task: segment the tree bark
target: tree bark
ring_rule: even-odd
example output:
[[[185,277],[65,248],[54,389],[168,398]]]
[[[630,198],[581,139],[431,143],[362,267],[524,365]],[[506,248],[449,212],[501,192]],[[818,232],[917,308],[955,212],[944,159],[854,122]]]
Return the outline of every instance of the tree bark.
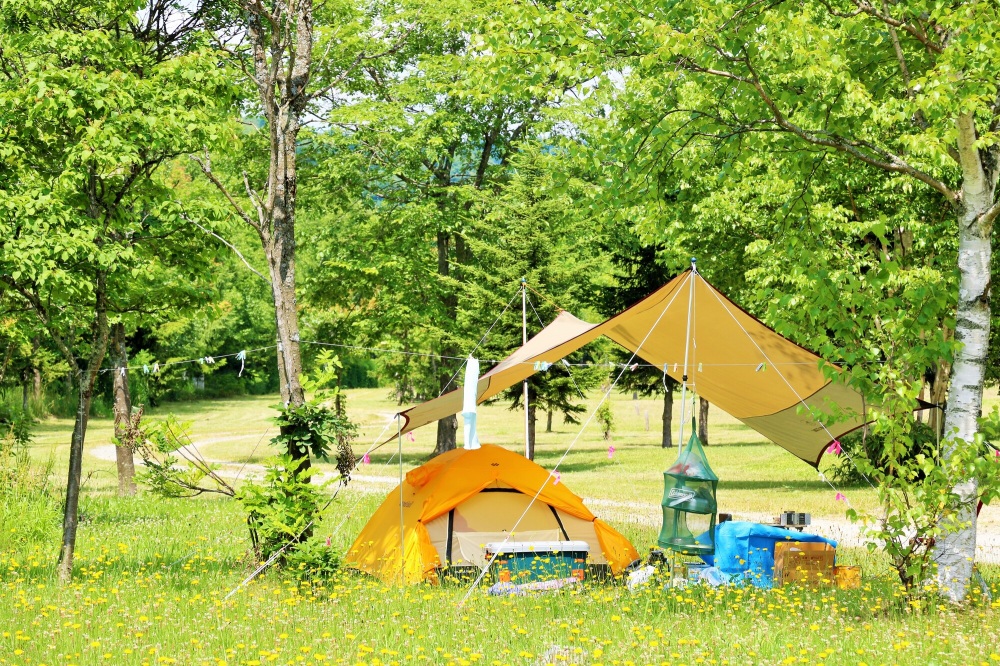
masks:
[[[431,455],[433,457],[445,452],[456,448],[457,418],[454,414],[438,421],[436,445],[434,450]]]
[[[72,367],[76,367],[79,375],[79,386],[74,428],[72,436],[64,512],[62,543],[57,571],[60,581],[65,583],[71,581],[78,520],[78,509],[82,470],[83,451],[94,385],[107,348],[108,334],[107,310],[104,274],[98,274],[97,281],[95,315],[90,355],[84,368],[79,366],[68,348],[63,350]]]
[[[960,279],[955,331],[955,338],[961,345],[953,363],[945,417],[944,456],[949,457],[960,447],[973,446],[982,410],[982,395],[991,319],[989,300],[992,221],[986,214],[994,205],[1000,149],[996,147],[978,149],[974,120],[969,113],[958,117],[957,143],[963,175],[961,200],[958,217],[959,233],[958,263]],[[965,599],[972,573],[976,544],[976,516],[977,480],[973,478],[953,488],[964,504],[956,519],[963,527],[940,538],[936,544],[934,558],[938,565],[938,581],[943,591],[954,601]]]
[[[942,405],[946,403],[950,376],[950,372],[951,368],[950,364],[943,360],[938,362],[929,391],[930,402],[935,405]],[[928,418],[928,423],[939,436],[943,436],[944,432],[943,427],[945,409],[931,409]]]
[[[533,461],[535,457],[536,429],[536,413],[537,409],[533,401],[534,395],[529,389],[529,397],[532,401],[528,408],[528,415],[527,458]]]
[[[132,403],[130,395],[128,361],[125,339],[124,327],[123,323],[116,323],[112,328],[114,437],[116,441],[116,457],[118,480],[118,495],[129,496],[136,494],[134,459],[134,453],[128,441],[127,430],[131,421]]]
[[[664,393],[664,400],[662,426],[662,433],[661,448],[673,448],[672,437],[672,425],[673,399],[673,388],[671,382],[667,381],[667,389]]]
[[[36,360],[41,344],[40,336],[36,335],[32,343],[32,364],[31,369],[33,377],[32,394],[33,400],[37,403],[41,401],[42,395],[42,379],[41,370]]]
[[[432,455],[435,456],[456,448],[457,426],[457,418],[453,415],[438,421],[436,445]],[[451,240],[450,234],[440,230],[437,234],[437,251],[438,275],[447,278],[450,274],[450,263],[449,259]],[[443,298],[443,304],[448,317],[454,322],[457,310],[457,300],[453,294],[446,294]],[[440,387],[443,392],[448,387],[451,377],[446,371],[439,377]],[[444,344],[441,352],[442,356],[456,356],[456,352],[448,345]]]
[[[703,398],[699,396],[698,436],[704,446],[708,446],[709,444],[708,428],[709,402]]]
[[[546,428],[545,433],[552,433],[553,412],[552,410],[548,410],[547,413],[546,424]]]

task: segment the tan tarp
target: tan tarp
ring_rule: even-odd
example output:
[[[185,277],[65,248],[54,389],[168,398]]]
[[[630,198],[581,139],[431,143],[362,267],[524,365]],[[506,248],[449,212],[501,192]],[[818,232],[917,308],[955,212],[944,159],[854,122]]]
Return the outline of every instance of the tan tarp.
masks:
[[[589,324],[564,311],[537,335],[478,380],[478,404],[532,375],[538,362],[554,363],[603,334],[634,353],[643,361],[665,370],[674,380],[681,381],[684,367],[685,335],[690,301],[692,318],[687,385],[699,395],[806,462],[817,466],[828,443],[863,424],[863,399],[857,392],[825,378],[819,357],[774,332],[731,302],[698,274],[687,271],[635,305],[601,324]],[[462,391],[456,390],[402,412],[404,433],[462,410]],[[840,415],[832,424],[827,416],[832,412]]]

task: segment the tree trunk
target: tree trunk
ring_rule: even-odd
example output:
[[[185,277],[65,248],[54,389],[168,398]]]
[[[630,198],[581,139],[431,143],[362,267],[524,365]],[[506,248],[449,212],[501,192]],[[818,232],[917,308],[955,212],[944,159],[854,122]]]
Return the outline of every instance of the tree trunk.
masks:
[[[432,453],[432,457],[456,448],[457,418],[454,414],[438,421],[436,445]]]
[[[64,511],[63,534],[57,573],[61,582],[69,582],[72,576],[73,560],[78,522],[78,509],[82,470],[83,451],[94,385],[107,348],[108,332],[104,275],[99,273],[97,281],[94,329],[90,356],[85,367],[79,368],[69,348],[62,349],[71,365],[78,368],[79,386],[76,412],[71,445]]]
[[[116,322],[112,331],[112,343],[114,435],[116,442],[116,457],[118,480],[118,495],[123,496],[135,495],[136,491],[134,461],[134,453],[127,438],[126,433],[131,420],[132,404],[129,386],[128,358],[125,343],[124,325]]]
[[[33,378],[32,391],[32,397],[36,404],[40,402],[42,397],[42,379],[41,370],[36,360],[41,344],[40,336],[36,335],[32,343],[32,362],[31,369]]]
[[[31,363],[32,387],[31,386],[32,393],[31,397],[37,405],[41,400],[42,382],[41,371],[36,359],[41,345],[40,336],[36,335],[33,339],[32,344],[32,359]]]
[[[42,378],[40,369],[37,367],[32,367],[33,379],[32,394],[35,401],[40,403],[42,396]]]
[[[933,381],[930,387],[929,397],[932,404],[937,405],[943,405],[947,399],[948,388],[949,384],[951,366],[945,361],[939,361],[935,370]],[[928,418],[928,423],[940,437],[944,435],[943,429],[945,409],[931,409]]]
[[[536,408],[533,402],[529,405],[528,412],[527,454],[527,458],[533,461],[535,457],[536,425]],[[529,397],[533,399],[533,392],[529,391]]]
[[[964,114],[958,118],[958,148],[963,173],[962,194],[958,219],[959,233],[958,262],[960,279],[954,339],[961,344],[953,363],[945,417],[944,456],[949,457],[960,447],[973,446],[982,410],[982,396],[991,318],[989,302],[992,222],[982,217],[993,206],[997,181],[997,162],[1000,157],[1000,150],[995,147],[982,149],[990,152],[986,161],[976,145],[977,138],[972,115]],[[976,515],[977,479],[971,479],[953,488],[964,504],[956,519],[964,526],[938,540],[934,558],[938,565],[938,581],[943,591],[954,601],[965,599],[972,573],[976,544]]]
[[[435,456],[456,448],[457,426],[457,418],[453,415],[438,421],[436,445],[432,455]],[[450,273],[450,234],[440,230],[437,234],[437,251],[438,275],[447,278]],[[457,311],[457,300],[453,294],[446,294],[443,298],[443,304],[448,317],[454,322]],[[440,387],[442,392],[447,388],[452,377],[446,371],[439,376]],[[440,352],[442,356],[456,356],[457,352],[448,345],[443,344]]]
[[[547,411],[546,428],[546,433],[551,433],[552,431],[553,413],[552,409]]]
[[[709,402],[703,398],[699,396],[699,408],[698,431],[698,436],[704,446],[709,446],[708,427]]]
[[[672,426],[673,394],[672,385],[668,380],[667,385],[668,389],[664,392],[664,401],[662,425],[662,433],[661,448],[672,448]]]
[[[27,415],[29,408],[29,382],[27,374],[22,381],[22,413]]]

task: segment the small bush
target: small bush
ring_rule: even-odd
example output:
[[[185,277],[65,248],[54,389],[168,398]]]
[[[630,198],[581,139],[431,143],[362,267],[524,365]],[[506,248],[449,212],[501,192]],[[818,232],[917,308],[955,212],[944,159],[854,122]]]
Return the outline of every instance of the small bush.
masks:
[[[340,569],[342,560],[341,554],[336,548],[332,546],[330,540],[315,536],[289,550],[285,556],[285,570],[295,578],[308,580],[332,578]]]
[[[844,486],[867,485],[867,481],[854,460],[864,460],[878,469],[883,475],[892,473],[890,460],[886,452],[885,439],[883,434],[862,428],[840,438],[842,453],[836,459],[828,473],[837,485]],[[935,434],[932,428],[925,423],[913,422],[909,450],[902,458],[913,459],[919,454],[933,455],[936,441]],[[828,455],[823,460],[830,460],[834,456]]]
[[[291,549],[286,549],[280,557],[279,562],[288,557],[288,551],[296,549],[308,541],[320,505],[320,489],[309,482],[309,477],[317,471],[313,468],[301,469],[301,461],[287,455],[277,458],[267,469],[263,485],[248,480],[236,495],[247,512],[252,544],[256,559],[261,562],[268,560],[288,544],[294,543]]]
[[[615,427],[614,415],[611,407],[610,400],[605,399],[598,408],[595,415],[602,431],[602,436],[605,441],[610,441]]]

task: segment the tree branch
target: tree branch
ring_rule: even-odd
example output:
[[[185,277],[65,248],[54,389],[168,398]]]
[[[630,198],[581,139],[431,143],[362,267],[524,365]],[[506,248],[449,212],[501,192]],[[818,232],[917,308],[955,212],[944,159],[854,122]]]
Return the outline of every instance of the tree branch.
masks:
[[[28,289],[10,276],[6,275],[0,275],[0,280],[18,292],[29,304],[32,309],[42,322],[50,336],[70,366],[79,376],[82,371],[74,355],[65,341],[54,329],[54,324],[49,316],[48,311],[38,294]]]
[[[229,202],[238,216],[245,222],[261,233],[261,228],[259,223],[249,216],[211,169],[210,157],[207,150],[203,159],[193,155],[191,157],[200,167],[202,171]]]
[[[696,64],[688,58],[683,58],[679,63],[685,68],[715,76],[732,80],[751,86],[769,110],[775,123],[783,129],[810,143],[845,152],[868,164],[888,171],[906,174],[923,182],[942,194],[954,204],[959,200],[959,195],[942,182],[909,164],[898,155],[863,140],[852,139],[824,131],[818,132],[805,129],[789,121],[762,84],[759,75],[747,55],[740,59],[750,72],[750,78],[729,72],[705,67]]]
[[[413,30],[412,26],[401,35],[397,41],[385,50],[379,53],[373,54],[359,53],[351,63],[332,81],[324,87],[308,96],[308,101],[324,95],[345,80],[362,62],[376,60],[396,53],[404,44],[406,39]]]
[[[944,51],[944,47],[936,43],[920,28],[907,21],[901,21],[892,17],[888,12],[881,12],[866,0],[851,0],[858,11],[881,21],[890,27],[904,30],[924,46],[927,50],[940,55]],[[836,16],[844,16],[835,12],[825,0],[821,0],[824,6]]]
[[[240,260],[244,263],[246,267],[263,280],[269,283],[269,280],[251,265],[237,247],[215,232],[206,228],[190,217],[182,211],[181,215],[185,220],[192,224],[205,233],[217,239],[234,252]]]
[[[990,225],[1000,217],[1000,201],[997,201],[993,206],[979,216],[977,223],[982,226],[986,226]]]

